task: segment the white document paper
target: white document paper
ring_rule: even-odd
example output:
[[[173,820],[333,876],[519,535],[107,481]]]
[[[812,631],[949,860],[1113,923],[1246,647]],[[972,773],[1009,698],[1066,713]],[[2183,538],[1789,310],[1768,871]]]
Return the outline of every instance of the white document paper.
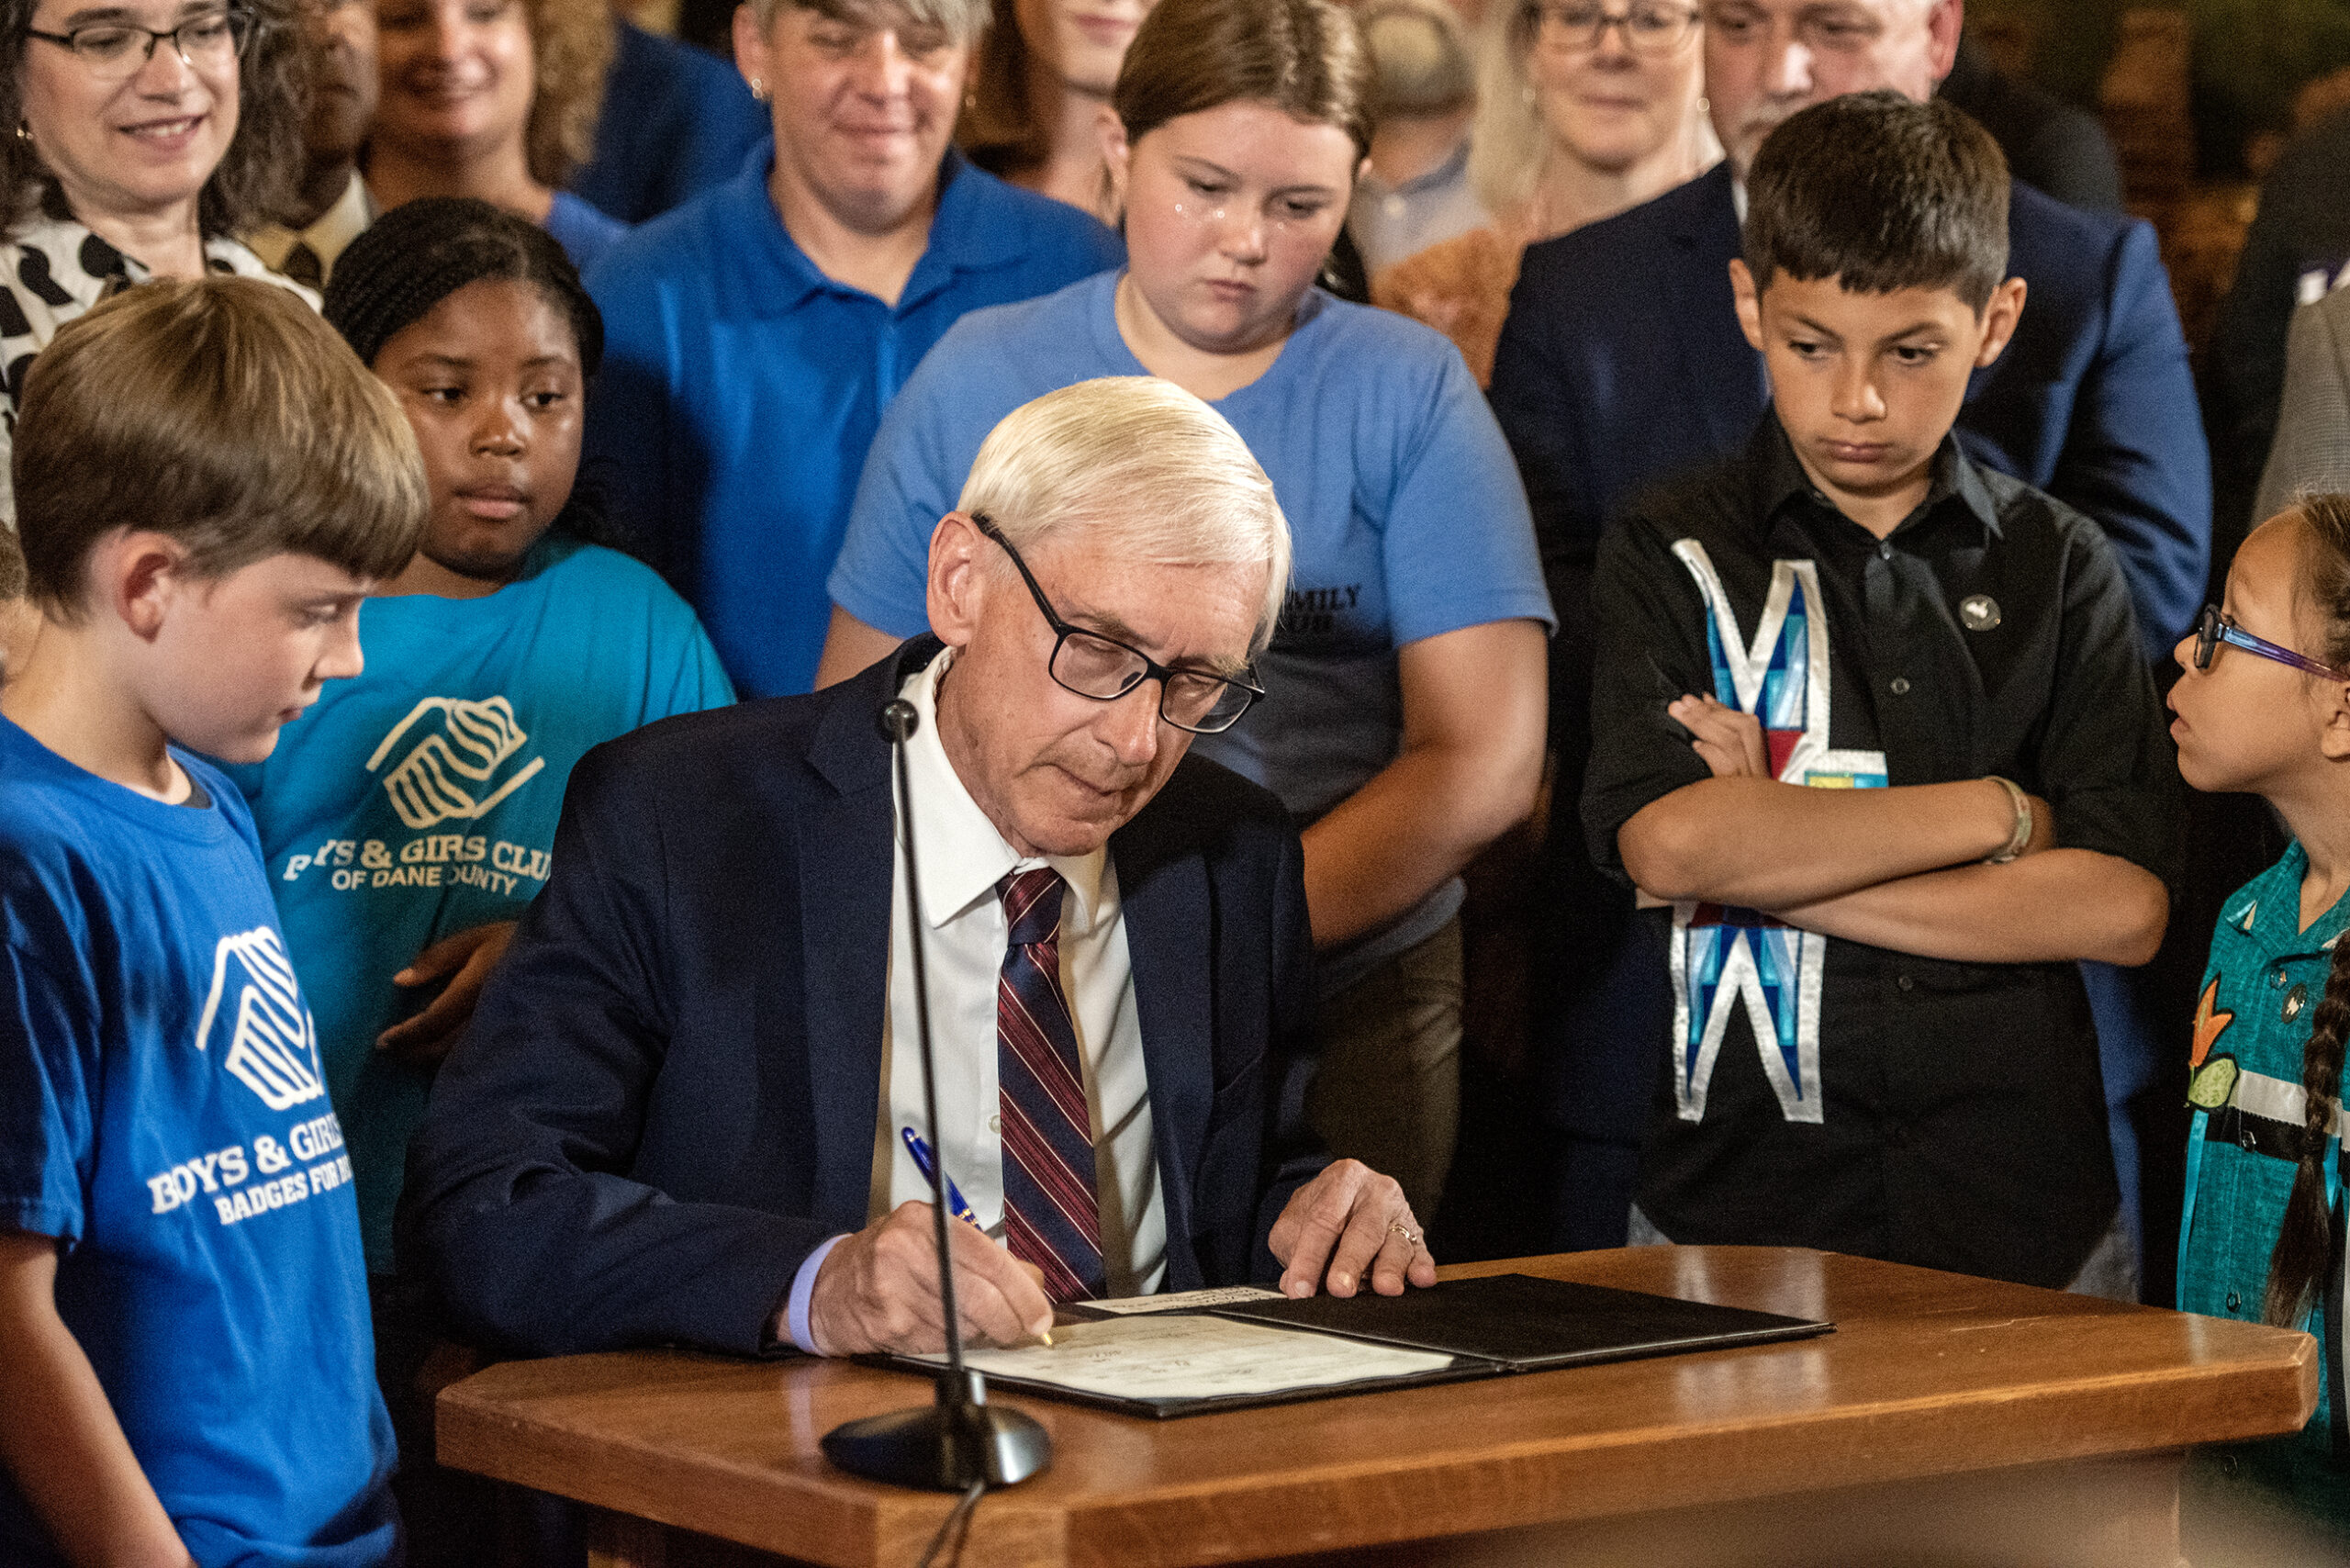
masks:
[[[1284,1299],[1279,1291],[1251,1286],[1234,1286],[1085,1302],[1084,1309],[1125,1316],[1214,1307],[1245,1303]]]
[[[966,1365],[990,1376],[1016,1378],[1102,1396],[1144,1400],[1188,1400],[1253,1395],[1421,1374],[1449,1368],[1455,1359],[1448,1355],[1392,1349],[1336,1337],[1214,1317],[1146,1314],[1055,1327],[1051,1347],[966,1350]],[[909,1359],[944,1366],[944,1354]]]

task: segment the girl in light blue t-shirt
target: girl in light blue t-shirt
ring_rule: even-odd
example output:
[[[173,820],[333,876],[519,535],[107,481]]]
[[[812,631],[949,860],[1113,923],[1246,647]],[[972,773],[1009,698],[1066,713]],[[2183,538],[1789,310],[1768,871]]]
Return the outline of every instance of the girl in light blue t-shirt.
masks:
[[[890,409],[868,457],[830,589],[837,608],[819,684],[845,677],[924,629],[928,539],[957,498],[977,448],[1002,417],[1043,393],[1100,375],[1159,375],[1212,403],[1234,424],[1271,479],[1292,532],[1296,572],[1277,634],[1258,672],[1271,699],[1228,734],[1201,738],[1196,749],[1273,789],[1303,823],[1308,902],[1321,969],[1321,1068],[1308,1107],[1326,1142],[1401,1180],[1416,1215],[1432,1214],[1452,1156],[1460,1027],[1460,872],[1478,851],[1532,811],[1547,722],[1544,635],[1552,620],[1523,494],[1510,454],[1458,351],[1417,322],[1338,301],[1313,286],[1338,234],[1368,140],[1365,56],[1350,17],[1326,0],[1162,0],[1133,39],[1115,90],[1108,161],[1123,201],[1129,264],[1036,300],[971,313],[934,347]]]

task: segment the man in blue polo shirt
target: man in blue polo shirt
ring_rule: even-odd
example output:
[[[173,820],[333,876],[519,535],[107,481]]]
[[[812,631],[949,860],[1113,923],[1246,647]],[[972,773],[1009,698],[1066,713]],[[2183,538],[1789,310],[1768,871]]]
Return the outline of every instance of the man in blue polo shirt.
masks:
[[[988,0],[754,0],[736,13],[735,54],[755,96],[770,104],[775,133],[737,178],[642,228],[614,248],[587,280],[608,322],[606,363],[589,420],[587,451],[612,487],[615,514],[699,613],[736,685],[746,698],[809,690],[830,617],[824,578],[838,549],[857,476],[883,410],[930,346],[967,310],[1044,295],[1122,259],[1115,236],[1076,208],[1014,188],[968,165],[948,147],[972,46],[989,17]]]

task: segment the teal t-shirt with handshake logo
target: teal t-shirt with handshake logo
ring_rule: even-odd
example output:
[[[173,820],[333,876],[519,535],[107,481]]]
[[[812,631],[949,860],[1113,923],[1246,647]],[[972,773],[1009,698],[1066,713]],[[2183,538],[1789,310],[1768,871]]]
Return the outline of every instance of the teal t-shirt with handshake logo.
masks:
[[[441,987],[398,988],[391,979],[430,945],[478,925],[517,919],[544,882],[568,773],[588,749],[661,718],[732,702],[733,690],[691,609],[645,566],[617,553],[556,533],[540,545],[524,577],[477,599],[410,595],[368,600],[360,615],[364,673],[330,685],[312,710],[285,729],[269,761],[233,774],[251,800],[293,963],[314,1005],[330,1091],[350,1144],[370,1270],[391,1270],[391,1226],[408,1141],[422,1114],[431,1072],[374,1047],[383,1030],[420,1010]]]

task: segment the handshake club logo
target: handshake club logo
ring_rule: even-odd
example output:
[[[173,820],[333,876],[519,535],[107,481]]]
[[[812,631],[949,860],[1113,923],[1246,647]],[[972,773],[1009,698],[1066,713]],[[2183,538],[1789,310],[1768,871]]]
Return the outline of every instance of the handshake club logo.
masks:
[[[198,1050],[208,1050],[216,1020],[231,1017],[229,1045],[222,1064],[274,1111],[285,1111],[325,1093],[318,1073],[314,1023],[301,1001],[294,969],[277,930],[264,926],[221,938],[217,946],[215,973],[196,1036]],[[229,1000],[232,982],[237,989],[233,1001]],[[224,1002],[234,1011],[224,1015]]]
[[[428,727],[397,764],[383,776],[383,785],[403,823],[419,831],[450,820],[473,821],[484,816],[544,768],[544,757],[534,757],[491,789],[493,778],[520,753],[528,739],[506,697],[496,696],[481,701],[435,697],[420,700],[385,738],[366,763],[366,770],[375,774],[407,734],[436,711],[442,720],[437,727]]]

